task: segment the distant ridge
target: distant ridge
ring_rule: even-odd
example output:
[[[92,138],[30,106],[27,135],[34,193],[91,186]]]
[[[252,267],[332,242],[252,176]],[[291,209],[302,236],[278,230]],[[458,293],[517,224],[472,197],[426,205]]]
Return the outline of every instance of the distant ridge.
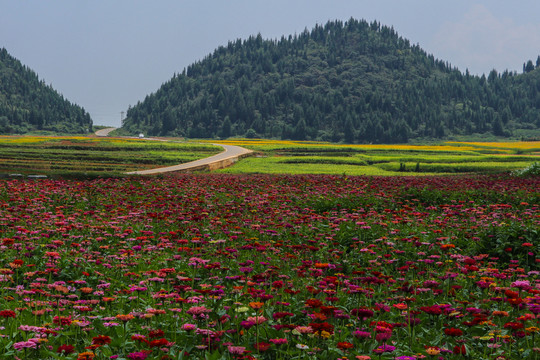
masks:
[[[279,40],[265,40],[259,35],[230,42],[202,60],[189,66],[180,74],[176,74],[159,89],[128,110],[122,129],[133,134],[185,136],[195,138],[223,138],[234,136],[333,141],[352,143],[400,143],[419,138],[443,138],[448,136],[476,134],[505,137],[515,134],[537,133],[540,126],[540,56],[535,65],[531,60],[525,64],[523,74],[493,71],[487,76],[473,76],[429,55],[418,46],[399,36],[393,28],[350,18],[347,22],[332,21],[296,35],[284,36]]]
[[[46,85],[35,73],[9,54],[5,48],[0,48],[0,134],[17,134],[40,130],[64,133],[86,133],[92,130],[92,121],[88,113],[79,106],[72,104],[50,86]]]

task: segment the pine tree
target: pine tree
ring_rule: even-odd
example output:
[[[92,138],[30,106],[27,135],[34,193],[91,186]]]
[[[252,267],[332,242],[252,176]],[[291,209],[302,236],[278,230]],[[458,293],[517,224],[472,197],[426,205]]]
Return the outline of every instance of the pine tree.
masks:
[[[226,116],[222,124],[221,131],[221,137],[224,138],[229,138],[231,135],[231,122],[229,116]]]

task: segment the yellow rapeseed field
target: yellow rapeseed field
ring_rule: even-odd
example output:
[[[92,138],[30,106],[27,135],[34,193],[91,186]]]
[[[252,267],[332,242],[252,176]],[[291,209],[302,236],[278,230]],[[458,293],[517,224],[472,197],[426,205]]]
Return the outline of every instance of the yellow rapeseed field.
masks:
[[[476,147],[487,147],[501,149],[524,150],[536,150],[540,151],[540,141],[531,141],[525,142],[522,141],[518,142],[447,142],[447,144],[455,144],[459,146],[462,145],[468,145]]]

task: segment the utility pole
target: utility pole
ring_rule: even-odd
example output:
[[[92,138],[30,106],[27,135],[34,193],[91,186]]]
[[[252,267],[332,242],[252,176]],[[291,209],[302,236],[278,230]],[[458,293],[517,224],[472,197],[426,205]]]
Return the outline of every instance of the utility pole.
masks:
[[[121,111],[120,115],[121,113],[121,126],[123,126],[124,116],[124,111]]]

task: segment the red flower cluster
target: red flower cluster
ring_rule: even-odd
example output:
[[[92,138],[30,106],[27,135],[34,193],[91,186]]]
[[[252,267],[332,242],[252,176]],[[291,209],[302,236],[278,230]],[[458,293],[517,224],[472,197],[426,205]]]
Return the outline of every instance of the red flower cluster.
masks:
[[[445,334],[454,337],[463,335],[463,331],[461,329],[455,328],[445,328],[444,331]]]
[[[15,311],[11,310],[1,310],[0,313],[0,317],[3,318],[15,318],[17,315]]]

